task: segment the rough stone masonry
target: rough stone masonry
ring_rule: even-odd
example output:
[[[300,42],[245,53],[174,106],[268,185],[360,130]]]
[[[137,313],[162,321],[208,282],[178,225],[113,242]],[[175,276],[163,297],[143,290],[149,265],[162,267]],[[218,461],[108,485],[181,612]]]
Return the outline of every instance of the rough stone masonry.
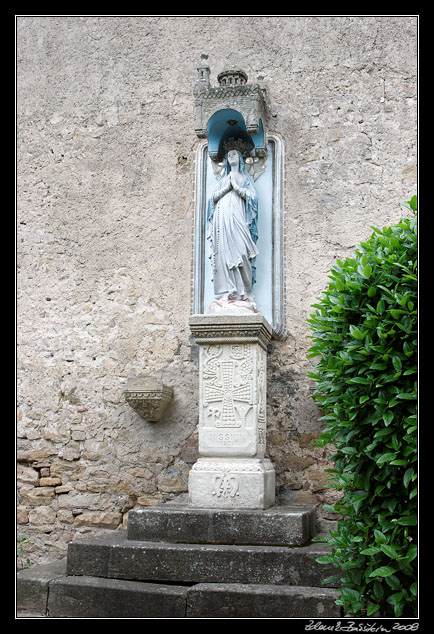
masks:
[[[280,136],[285,146],[285,195],[286,339],[268,345],[267,454],[276,471],[276,502],[302,501],[314,505],[323,528],[337,519],[321,508],[334,500],[334,491],[326,488],[329,451],[311,447],[321,428],[320,413],[310,397],[307,320],[312,304],[326,286],[334,259],[351,256],[357,244],[371,235],[371,227],[393,224],[406,212],[399,204],[416,193],[417,17],[406,16],[18,16],[17,21],[17,401],[18,514],[19,564],[51,562],[64,556],[68,542],[78,535],[125,528],[128,511],[170,500],[187,491],[188,472],[197,459],[198,381],[197,351],[190,341],[192,238],[194,215],[194,162],[198,140],[194,131],[193,90],[198,59],[204,50],[209,54],[212,78],[226,68],[241,67],[253,80],[262,73],[272,109],[268,130]],[[121,395],[129,377],[144,373],[161,378],[175,393],[163,420],[155,424],[143,421]]]

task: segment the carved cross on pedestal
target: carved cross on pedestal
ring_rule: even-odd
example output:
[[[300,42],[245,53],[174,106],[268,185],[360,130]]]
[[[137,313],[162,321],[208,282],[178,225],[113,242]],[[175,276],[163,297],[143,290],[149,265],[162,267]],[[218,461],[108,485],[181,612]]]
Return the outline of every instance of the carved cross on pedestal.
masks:
[[[252,404],[252,386],[251,382],[236,386],[235,367],[235,362],[231,360],[221,362],[222,383],[220,386],[215,384],[209,384],[205,386],[205,400],[204,405],[206,406],[211,402],[222,402],[221,416],[218,416],[215,408],[210,408],[209,415],[212,417],[216,427],[241,427],[241,421],[237,419],[235,412],[236,409],[234,401],[241,401],[250,405]],[[246,410],[242,419],[244,419],[247,412]],[[244,412],[244,407],[239,410]]]

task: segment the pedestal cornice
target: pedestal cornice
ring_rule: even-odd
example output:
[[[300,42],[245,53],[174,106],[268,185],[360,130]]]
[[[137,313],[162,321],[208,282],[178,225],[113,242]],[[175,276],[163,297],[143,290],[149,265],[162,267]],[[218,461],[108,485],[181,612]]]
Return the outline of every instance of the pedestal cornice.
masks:
[[[191,315],[189,321],[191,332],[197,344],[246,343],[258,343],[261,347],[265,349],[272,336],[272,328],[264,316],[258,313],[250,314],[237,314],[217,315],[209,314],[205,315],[199,314],[195,315]]]

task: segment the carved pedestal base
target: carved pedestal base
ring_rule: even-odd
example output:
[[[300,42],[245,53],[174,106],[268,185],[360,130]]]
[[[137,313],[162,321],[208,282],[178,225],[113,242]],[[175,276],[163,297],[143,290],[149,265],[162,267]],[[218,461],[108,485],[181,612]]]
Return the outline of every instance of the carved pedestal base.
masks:
[[[273,505],[275,497],[274,470],[270,461],[265,458],[266,428],[266,346],[271,337],[271,327],[260,313],[244,314],[226,314],[193,315],[190,319],[190,328],[200,351],[199,396],[199,459],[191,470],[189,477],[189,504],[194,507],[211,508],[238,508],[263,509]]]
[[[274,505],[275,499],[275,471],[269,459],[256,459],[252,458],[240,459],[212,458],[213,459],[200,458],[193,467],[189,475],[189,504],[194,507],[232,509],[264,509]]]

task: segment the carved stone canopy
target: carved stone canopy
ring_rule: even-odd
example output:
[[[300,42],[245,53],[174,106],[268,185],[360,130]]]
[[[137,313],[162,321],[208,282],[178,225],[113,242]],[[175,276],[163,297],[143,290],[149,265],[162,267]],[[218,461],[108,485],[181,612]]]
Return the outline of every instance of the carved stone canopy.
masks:
[[[160,420],[173,397],[173,388],[164,385],[159,381],[151,377],[137,377],[128,379],[126,388],[123,393],[128,404],[145,420],[151,422],[156,422]]]
[[[244,156],[256,156],[261,157],[265,155],[267,146],[266,129],[266,121],[267,109],[265,95],[265,89],[262,82],[262,76],[258,77],[258,83],[249,84],[247,75],[242,69],[230,69],[220,72],[218,76],[218,86],[211,86],[210,79],[210,70],[206,54],[202,54],[194,90],[196,119],[195,126],[196,135],[200,138],[207,138],[209,142],[208,152],[213,161],[220,161],[227,150],[228,142],[237,143]]]

